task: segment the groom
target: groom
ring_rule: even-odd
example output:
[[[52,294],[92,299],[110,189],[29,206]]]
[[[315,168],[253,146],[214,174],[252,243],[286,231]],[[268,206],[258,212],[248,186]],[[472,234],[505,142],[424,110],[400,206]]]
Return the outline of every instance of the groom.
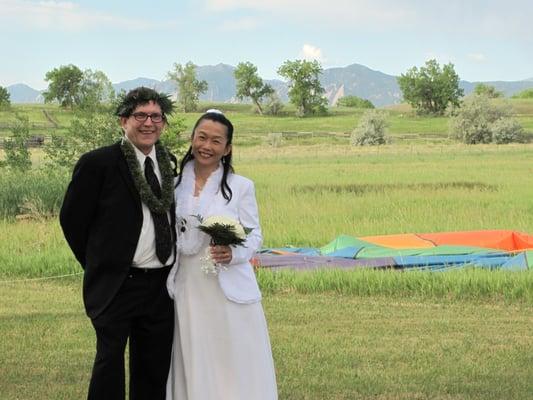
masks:
[[[85,307],[96,333],[96,353],[88,395],[89,400],[120,400],[125,398],[124,353],[129,338],[130,378],[130,398],[138,400],[164,400],[170,361],[173,332],[173,304],[167,293],[165,282],[176,255],[174,221],[174,175],[169,154],[158,140],[174,105],[169,98],[151,89],[140,87],[129,92],[116,109],[124,135],[120,142],[84,154],[76,165],[61,208],[60,221],[67,242],[84,270],[83,295]]]

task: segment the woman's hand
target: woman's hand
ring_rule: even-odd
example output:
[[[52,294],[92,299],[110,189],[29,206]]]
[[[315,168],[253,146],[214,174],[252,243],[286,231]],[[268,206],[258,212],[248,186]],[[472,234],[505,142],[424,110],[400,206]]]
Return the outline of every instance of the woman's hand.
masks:
[[[211,252],[211,256],[215,263],[218,264],[228,264],[231,262],[232,258],[232,250],[230,246],[215,245],[211,245],[210,248]]]

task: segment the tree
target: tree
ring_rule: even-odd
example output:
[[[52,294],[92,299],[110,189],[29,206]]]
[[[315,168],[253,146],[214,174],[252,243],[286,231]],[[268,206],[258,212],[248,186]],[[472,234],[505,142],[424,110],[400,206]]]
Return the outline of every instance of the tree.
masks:
[[[477,95],[484,95],[490,98],[496,98],[503,97],[503,92],[497,91],[495,87],[490,85],[487,85],[482,83],[478,83],[475,87],[473,92]]]
[[[80,84],[80,107],[87,110],[92,110],[97,109],[104,103],[108,103],[112,104],[115,98],[115,92],[111,82],[106,75],[106,74],[99,70],[93,71],[88,69],[83,72],[83,78]]]
[[[289,80],[289,90],[288,94],[291,102],[297,107],[297,115],[301,116],[324,113],[326,110],[327,101],[323,96],[324,90],[320,83],[319,79],[322,69],[318,61],[297,60],[293,61],[287,60],[278,70],[279,75]]]
[[[6,88],[0,86],[0,109],[9,107],[11,103],[10,100],[10,95]]]
[[[263,110],[261,106],[261,102],[263,98],[274,93],[274,89],[269,85],[264,83],[257,73],[257,67],[249,62],[242,63],[241,61],[237,66],[234,72],[234,75],[237,81],[237,97],[241,100],[248,96],[256,106],[259,114],[263,114]]]
[[[336,105],[339,106],[358,108],[363,108],[372,109],[376,107],[369,100],[361,98],[357,96],[349,95],[351,96],[346,96],[342,97],[338,100]]]
[[[427,61],[424,66],[419,69],[416,67],[411,68],[397,79],[405,101],[420,113],[439,115],[443,114],[449,104],[458,107],[460,104],[460,99],[464,94],[463,89],[459,88],[459,77],[455,72],[453,64],[450,63],[445,65],[441,68],[437,61],[433,59]]]
[[[168,78],[176,83],[178,87],[178,102],[181,106],[184,112],[191,112],[196,111],[200,94],[206,92],[208,87],[207,82],[203,80],[201,81],[197,80],[196,75],[196,65],[190,61],[184,66],[177,63],[174,64],[174,70],[168,72]]]
[[[81,86],[83,78],[83,73],[76,65],[68,64],[70,65],[57,67],[45,74],[45,81],[49,82],[48,89],[43,93],[45,102],[51,102],[56,100],[60,103],[62,107],[68,107],[72,108],[76,105],[80,104],[81,98]]]

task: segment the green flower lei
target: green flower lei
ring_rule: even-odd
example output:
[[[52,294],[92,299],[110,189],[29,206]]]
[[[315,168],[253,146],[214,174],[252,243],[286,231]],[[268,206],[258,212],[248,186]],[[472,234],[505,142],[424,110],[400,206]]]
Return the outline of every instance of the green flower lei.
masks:
[[[151,211],[159,214],[163,214],[170,210],[171,205],[174,200],[174,178],[170,158],[166,149],[158,142],[155,144],[156,156],[161,174],[162,179],[161,192],[161,199],[157,198],[152,191],[144,175],[141,170],[133,145],[127,140],[123,139],[121,145],[121,149],[124,155],[132,175],[135,186],[140,194],[141,200]]]

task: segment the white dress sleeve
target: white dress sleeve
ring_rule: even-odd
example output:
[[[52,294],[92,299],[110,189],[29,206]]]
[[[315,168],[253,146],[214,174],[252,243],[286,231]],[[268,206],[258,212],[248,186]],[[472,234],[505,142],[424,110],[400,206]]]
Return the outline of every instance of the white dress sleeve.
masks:
[[[244,245],[232,247],[232,259],[229,265],[237,264],[249,261],[253,256],[257,250],[261,248],[263,238],[259,221],[259,217],[254,185],[251,181],[247,181],[246,187],[239,199],[238,208],[238,218],[243,227],[253,229],[248,234]]]

